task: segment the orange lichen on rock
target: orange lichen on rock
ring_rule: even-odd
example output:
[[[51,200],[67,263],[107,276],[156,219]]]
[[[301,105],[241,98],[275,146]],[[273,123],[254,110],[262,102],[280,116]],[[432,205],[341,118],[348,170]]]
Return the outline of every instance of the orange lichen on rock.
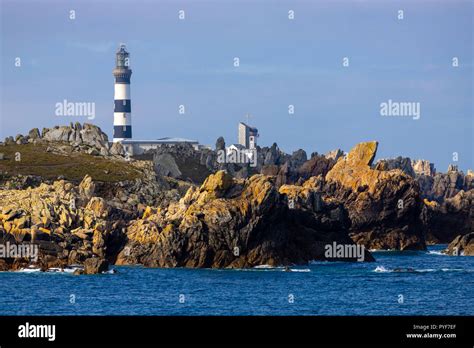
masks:
[[[370,168],[375,157],[378,145],[376,141],[358,143],[349,153],[345,159],[340,159],[326,175],[326,180],[329,181],[337,182],[347,188],[350,188],[355,191],[362,187],[367,187],[369,193],[374,193],[377,185],[382,181],[397,176],[408,177],[400,170],[383,171]]]

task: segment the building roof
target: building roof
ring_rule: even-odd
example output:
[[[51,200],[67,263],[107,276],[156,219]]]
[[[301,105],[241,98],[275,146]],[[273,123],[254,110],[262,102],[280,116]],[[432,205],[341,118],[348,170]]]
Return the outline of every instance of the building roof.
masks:
[[[257,133],[258,133],[258,129],[252,126],[250,126],[243,122],[240,122],[240,124],[244,125],[246,127],[251,131]]]
[[[232,144],[226,148],[229,148],[234,147],[241,150],[243,149],[247,149],[246,148],[244,145],[240,144]]]
[[[173,142],[184,142],[199,143],[197,142],[199,141],[190,139],[175,137],[166,137],[157,139],[158,141]]]
[[[200,143],[196,140],[174,137],[163,137],[165,138],[161,138],[154,140],[134,140],[132,139],[120,141],[124,144],[143,144],[148,143],[155,144],[159,144],[180,143],[187,143],[196,144]]]

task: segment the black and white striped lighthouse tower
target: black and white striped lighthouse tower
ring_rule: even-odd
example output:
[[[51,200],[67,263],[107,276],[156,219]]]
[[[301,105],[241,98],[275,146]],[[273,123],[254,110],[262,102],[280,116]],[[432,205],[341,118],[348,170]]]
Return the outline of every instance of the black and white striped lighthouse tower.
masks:
[[[114,93],[114,125],[113,142],[118,142],[123,140],[132,138],[131,109],[130,82],[132,71],[129,67],[129,55],[124,44],[120,44],[119,48],[116,54],[116,66],[113,72],[115,78]]]

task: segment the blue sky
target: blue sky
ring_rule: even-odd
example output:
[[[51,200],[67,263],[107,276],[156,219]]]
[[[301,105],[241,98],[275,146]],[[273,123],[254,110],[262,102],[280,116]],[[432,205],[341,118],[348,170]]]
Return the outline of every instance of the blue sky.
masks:
[[[259,129],[261,146],[277,142],[281,149],[290,153],[298,148],[323,153],[336,148],[347,150],[360,141],[379,140],[378,159],[400,155],[431,160],[441,172],[453,161],[453,152],[458,152],[460,169],[473,168],[473,1],[467,1],[208,1],[123,1],[118,0],[70,1],[43,1],[1,0],[1,137],[27,132],[31,128],[88,121],[85,117],[59,117],[55,115],[55,104],[64,100],[96,103],[96,117],[93,121],[112,137],[113,121],[113,77],[114,53],[120,41],[126,43],[131,55],[132,80],[131,84],[133,131],[135,139],[154,139],[170,135],[195,139],[214,146],[217,137],[222,135],[229,144],[237,141],[237,122],[246,121],[245,114],[251,113],[250,123]],[[404,102],[420,102],[422,116],[416,121],[408,117],[381,117],[379,104],[390,100]],[[179,9],[185,10],[186,20],[178,20]],[[240,57],[240,68],[233,67],[233,57]],[[459,57],[459,67],[452,68],[452,57]],[[287,114],[290,103],[295,106],[295,115]],[[69,10],[76,11],[76,20],[69,20]],[[186,114],[178,114],[179,104],[185,105]],[[288,20],[288,10],[294,10],[295,20]],[[397,20],[398,10],[404,10],[404,20]],[[21,57],[22,67],[15,67],[15,57]],[[349,67],[342,67],[343,57],[349,57]]]

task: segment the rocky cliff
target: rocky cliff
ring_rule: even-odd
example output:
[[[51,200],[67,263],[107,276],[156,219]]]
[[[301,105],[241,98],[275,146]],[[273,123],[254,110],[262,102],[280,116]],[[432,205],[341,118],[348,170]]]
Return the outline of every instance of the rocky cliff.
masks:
[[[474,233],[473,232],[463,235],[458,235],[448,246],[445,252],[449,255],[458,256],[474,256]]]
[[[120,143],[109,144],[107,135],[98,127],[94,125],[86,123],[82,125],[77,122],[74,124],[72,123],[68,126],[57,126],[53,128],[43,128],[41,134],[37,128],[31,129],[27,135],[18,134],[14,139],[12,136],[6,138],[4,143],[7,145],[15,144],[19,145],[31,143],[36,144],[49,143],[54,147],[50,147],[50,151],[57,151],[61,152],[61,148],[56,146],[59,143],[72,145],[72,151],[79,152],[83,152],[94,155],[111,156],[123,156],[125,153]]]
[[[425,197],[421,217],[425,234],[428,242],[432,244],[441,243],[450,243],[457,235],[464,235],[468,234],[474,230],[474,190],[470,190],[466,192],[462,191],[458,192],[454,197],[446,199],[440,203],[436,201],[429,201]]]
[[[376,141],[357,144],[349,153],[346,159],[340,159],[327,174],[325,178],[326,183],[323,189],[326,199],[332,199],[342,203],[348,211],[352,223],[350,233],[353,240],[371,249],[394,249],[401,250],[425,248],[425,241],[419,218],[421,203],[419,188],[414,179],[399,169],[385,171],[374,169],[371,166],[376,154],[378,144]]]
[[[86,273],[102,269],[109,263],[170,267],[251,267],[262,264],[285,265],[317,259],[355,261],[354,257],[327,257],[325,247],[331,243],[352,246],[356,243],[371,249],[424,250],[427,243],[453,243],[469,254],[470,240],[463,237],[472,234],[474,227],[473,194],[474,177],[470,171],[465,175],[452,165],[446,173],[437,173],[433,165],[426,161],[415,161],[402,157],[380,160],[374,164],[378,145],[375,141],[357,144],[347,155],[338,149],[325,155],[314,153],[308,158],[304,150],[299,150],[288,156],[276,146],[258,148],[256,167],[231,163],[217,163],[217,152],[209,149],[195,150],[191,145],[165,146],[147,152],[139,158],[129,159],[120,144],[109,144],[106,136],[97,126],[73,124],[42,130],[32,129],[27,136],[8,137],[0,147],[0,242],[23,243],[37,243],[40,247],[39,266],[43,268],[83,263]],[[24,259],[0,260],[0,269],[16,269],[29,263]],[[221,137],[216,143],[216,151],[225,149],[225,141]],[[366,252],[363,259],[372,260],[370,253]],[[19,152],[21,161],[15,160]]]
[[[262,175],[255,175],[248,179],[239,180],[222,171],[208,177],[201,187],[192,187],[180,201],[162,209],[149,208],[142,218],[131,223],[127,231],[127,244],[118,257],[118,264],[143,264],[148,266],[171,267],[250,267],[264,264],[273,265],[284,265],[325,259],[325,246],[330,243],[353,244],[347,233],[347,218],[341,206],[333,204],[321,204],[318,209],[289,209],[286,191],[279,192],[275,184],[275,178]],[[366,260],[372,259],[367,251]]]
[[[144,175],[136,180],[113,182],[95,182],[87,174],[80,183],[62,180],[14,189],[0,189],[0,244],[34,244],[39,246],[39,259],[32,263],[44,269],[78,264],[87,266],[86,260],[97,258],[103,262],[90,261],[92,265],[96,264],[99,271],[106,261],[113,262],[125,243],[124,231],[130,221],[143,213],[148,205],[166,205],[180,198],[182,190],[177,183],[160,180],[156,177],[151,163],[137,161],[129,163]],[[0,269],[17,269],[29,265],[31,260],[19,258],[15,259],[0,259]],[[94,267],[86,267],[86,273],[90,271]],[[34,178],[33,182],[37,184],[38,178]]]

